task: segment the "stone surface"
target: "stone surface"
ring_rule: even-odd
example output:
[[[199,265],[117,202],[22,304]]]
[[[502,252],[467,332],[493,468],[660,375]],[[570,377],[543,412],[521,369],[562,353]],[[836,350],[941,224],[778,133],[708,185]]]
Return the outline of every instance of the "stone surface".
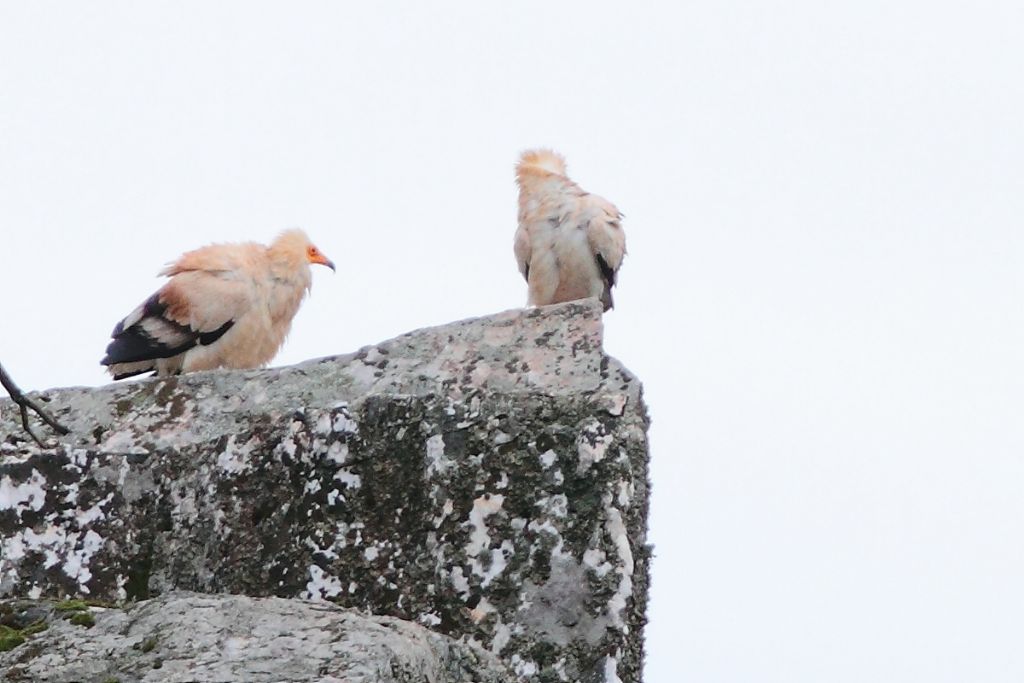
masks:
[[[86,608],[93,626],[77,625],[69,618],[81,612],[61,612],[37,601],[30,608],[46,612],[46,629],[28,637],[25,643],[0,655],[0,665],[5,681],[30,681],[38,683],[72,683],[84,681],[131,683],[311,682],[340,683],[514,683],[515,677],[493,654],[396,618],[367,616],[326,603],[286,599],[173,592],[151,600],[128,604],[123,608]],[[13,606],[26,610],[24,603]]]
[[[501,657],[522,681],[639,681],[648,578],[646,414],[638,380],[602,351],[600,306],[594,301],[507,312],[420,331],[350,354],[264,371],[199,373],[178,378],[47,392],[48,408],[73,431],[43,450],[26,440],[10,401],[0,401],[0,596],[41,597],[82,596],[116,602],[149,598],[173,590],[328,600],[379,615],[396,616],[484,648]]]

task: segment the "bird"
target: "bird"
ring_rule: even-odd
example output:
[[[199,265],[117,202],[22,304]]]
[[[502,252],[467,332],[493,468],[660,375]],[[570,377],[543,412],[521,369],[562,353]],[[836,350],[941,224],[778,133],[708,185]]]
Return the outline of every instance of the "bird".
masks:
[[[514,241],[514,252],[520,272],[528,284],[528,305],[540,306],[592,297],[600,298],[605,312],[613,308],[612,290],[626,250],[624,233],[621,224],[622,215],[612,203],[601,197],[584,191],[567,176],[565,159],[554,150],[535,149],[522,152],[516,167],[516,178],[519,190],[518,226]]]
[[[160,377],[221,367],[239,369],[262,367],[271,361],[284,342],[302,300],[313,284],[310,264],[320,264],[335,270],[335,265],[310,240],[304,231],[294,228],[280,233],[269,246],[257,243],[212,244],[187,252],[158,273],[171,279],[115,326],[102,363],[115,380],[150,372]]]

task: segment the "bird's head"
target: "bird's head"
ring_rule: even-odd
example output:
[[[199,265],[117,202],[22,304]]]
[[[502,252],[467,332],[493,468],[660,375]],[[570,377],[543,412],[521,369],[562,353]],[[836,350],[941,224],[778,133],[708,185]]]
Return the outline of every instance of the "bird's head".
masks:
[[[285,231],[278,236],[269,248],[271,252],[291,262],[310,264],[319,264],[329,267],[332,271],[336,271],[335,264],[313,244],[305,233],[297,228]]]
[[[540,171],[557,175],[566,176],[566,165],[564,157],[551,149],[535,149],[525,151],[520,155],[520,159],[517,165],[517,174],[521,176],[524,172],[533,171]]]
[[[319,264],[329,267],[331,270],[336,272],[335,264],[329,259],[314,245],[310,243],[306,248],[306,253],[307,261],[312,264]]]

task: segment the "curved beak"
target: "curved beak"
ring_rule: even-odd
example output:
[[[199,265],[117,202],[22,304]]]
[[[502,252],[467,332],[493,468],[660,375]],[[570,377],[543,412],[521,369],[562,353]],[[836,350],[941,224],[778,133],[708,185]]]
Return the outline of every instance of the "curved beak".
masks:
[[[310,260],[311,263],[323,265],[329,267],[332,271],[336,272],[336,268],[334,263],[332,261],[322,254],[318,254],[318,255]]]

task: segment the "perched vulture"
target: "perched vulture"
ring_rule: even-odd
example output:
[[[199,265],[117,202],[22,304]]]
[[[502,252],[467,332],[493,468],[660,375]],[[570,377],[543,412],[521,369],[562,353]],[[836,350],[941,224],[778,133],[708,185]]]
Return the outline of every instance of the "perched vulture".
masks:
[[[322,264],[334,270],[334,264],[313,245],[303,231],[295,229],[282,232],[269,247],[255,243],[209,245],[186,253],[160,272],[171,279],[116,326],[102,362],[116,380],[152,371],[159,376],[216,368],[256,368],[269,363],[282,345],[303,298],[311,286],[310,264]]]
[[[621,214],[613,204],[599,196],[587,193],[567,177],[564,157],[550,150],[532,150],[522,153],[516,169],[519,197],[518,228],[515,236],[514,251],[520,271],[528,284],[528,305],[545,305],[590,297],[599,297],[606,311],[613,307],[611,290],[626,251],[624,234],[620,224]]]

